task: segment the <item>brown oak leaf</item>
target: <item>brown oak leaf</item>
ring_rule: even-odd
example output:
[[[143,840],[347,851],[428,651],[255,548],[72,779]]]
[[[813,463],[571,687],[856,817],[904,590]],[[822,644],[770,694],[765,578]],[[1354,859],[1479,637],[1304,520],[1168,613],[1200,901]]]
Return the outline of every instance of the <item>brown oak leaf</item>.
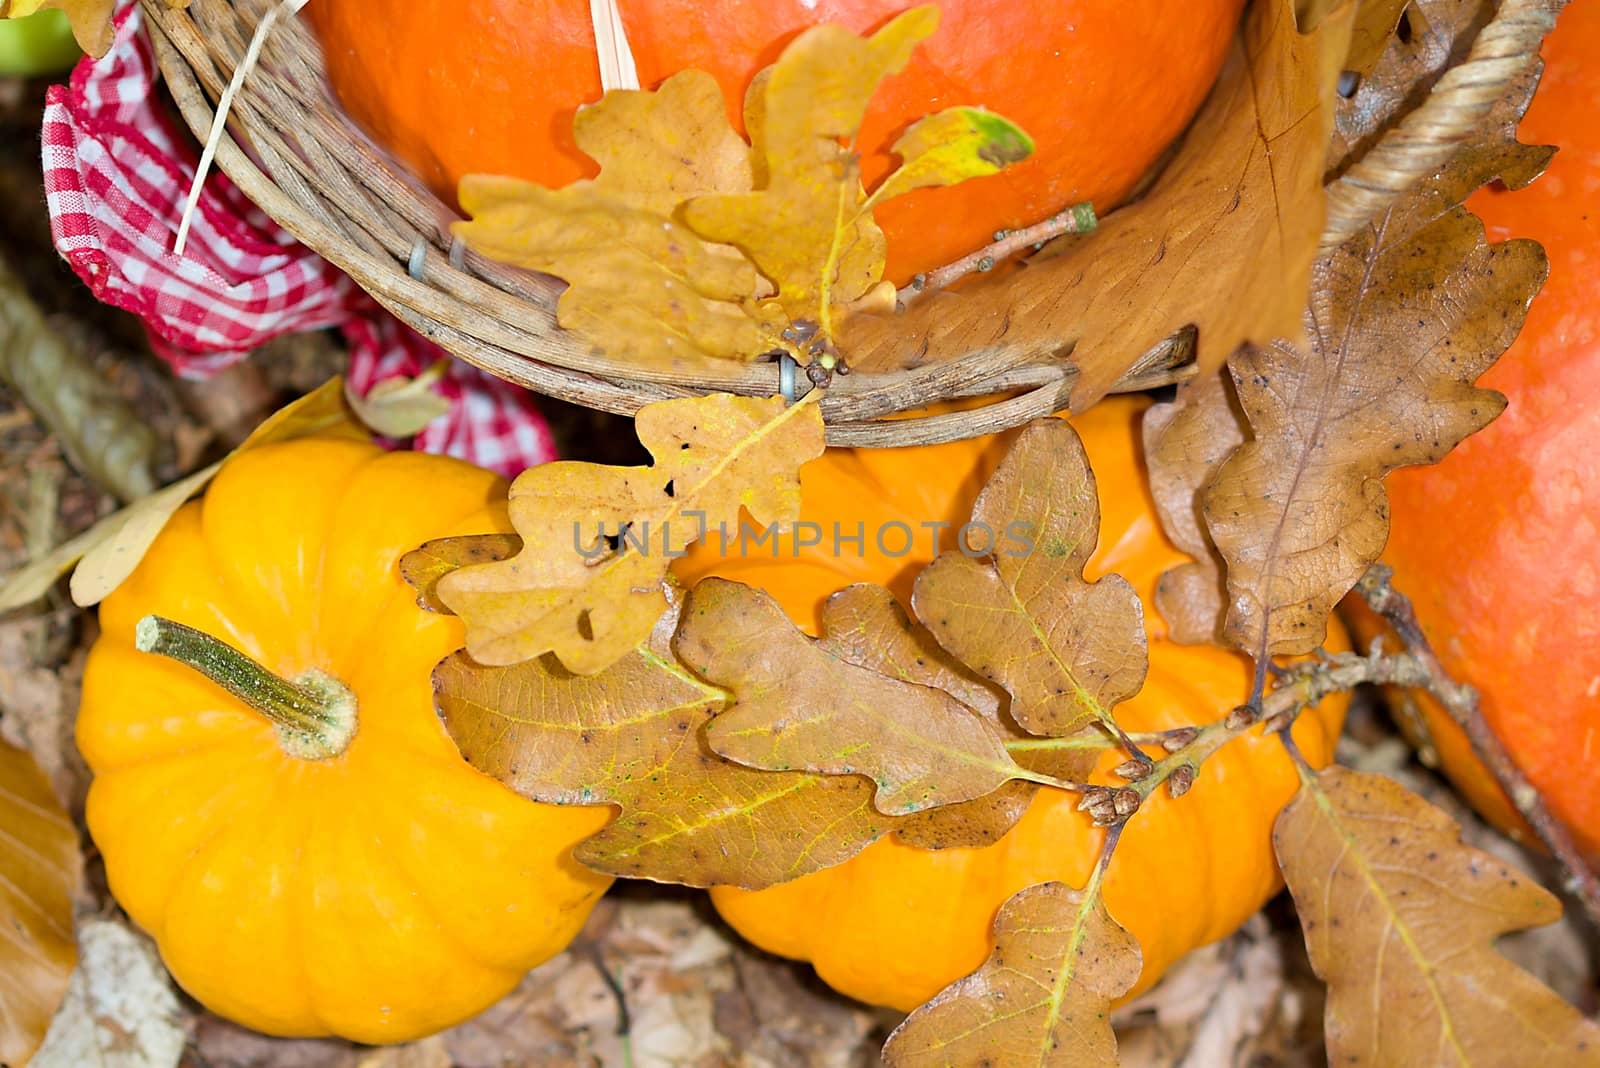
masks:
[[[636,433],[657,462],[649,467],[613,467],[577,462],[548,463],[527,470],[510,487],[509,516],[524,544],[521,552],[508,560],[462,568],[437,580],[437,597],[467,623],[467,651],[482,664],[507,665],[553,652],[568,669],[583,675],[600,671],[627,654],[647,637],[666,606],[665,573],[672,560],[713,529],[735,530],[745,509],[758,523],[780,527],[798,517],[800,466],[824,450],[823,425],[816,403],[786,405],[782,398],[743,398],[716,394],[649,404],[636,415]]]
[[[731,694],[731,705],[707,728],[707,739],[715,752],[745,765],[776,771],[799,769],[834,775],[859,774],[874,781],[879,811],[898,816],[985,796],[1025,772],[1008,756],[1002,734],[996,728],[944,690],[885,675],[834,654],[827,645],[804,636],[766,592],[720,578],[706,578],[691,591],[674,648],[682,663]]]
[[[675,602],[646,641],[597,675],[576,676],[549,656],[507,667],[486,667],[456,653],[436,669],[434,681],[441,718],[466,759],[474,766],[535,801],[569,805],[612,804],[621,808],[617,819],[574,851],[578,861],[613,875],[706,886],[731,884],[755,890],[845,861],[890,830],[893,822],[873,809],[873,785],[859,777],[755,770],[720,758],[706,743],[705,728],[728,698],[722,690],[697,678],[673,656],[670,646],[679,615]]]
[[[1387,1065],[1500,1064],[1600,1065],[1600,1029],[1533,977],[1494,951],[1494,940],[1505,933],[1555,921],[1562,911],[1559,902],[1530,878],[1489,855],[1461,844],[1458,827],[1446,814],[1385,777],[1330,767],[1307,780],[1298,797],[1278,816],[1273,843],[1298,910],[1313,968],[1329,986],[1325,1028],[1331,1063]]]
[[[23,1065],[39,1046],[66,991],[77,960],[72,899],[82,880],[82,863],[76,830],[53,792],[48,780],[27,753],[0,742],[0,883],[0,1063]]]
[[[1009,699],[1002,689],[974,675],[940,646],[928,630],[910,618],[891,592],[882,587],[859,583],[834,593],[824,605],[822,646],[835,656],[879,673],[917,685],[935,687],[951,695],[999,731],[1013,760],[1024,768],[1062,781],[1085,782],[1107,737],[1095,729],[1084,733],[1093,736],[1051,740],[1030,735],[1015,724],[1008,711]],[[928,809],[903,818],[895,826],[895,836],[905,843],[921,849],[980,848],[997,842],[1021,817],[1039,786],[1035,783],[1015,778],[988,795],[965,802]]]
[[[1216,368],[1242,343],[1298,335],[1311,266],[1323,225],[1323,169],[1337,80],[1349,40],[1352,4],[1345,3],[1304,36],[1296,30],[1293,0],[1264,0],[1253,4],[1220,79],[1174,156],[1142,200],[1104,216],[1095,235],[1060,245],[1058,254],[1037,257],[1019,272],[982,278],[962,290],[915,301],[898,317],[858,316],[849,321],[840,345],[851,361],[870,369],[933,362],[994,347],[1017,353],[1019,360],[1045,361],[1069,354],[1079,373],[1071,399],[1075,411],[1097,401],[1144,352],[1188,323],[1197,325],[1201,367]]]
[[[1143,966],[1138,943],[1107,914],[1096,885],[1082,892],[1058,883],[1044,883],[1021,890],[1002,906],[995,921],[994,948],[987,962],[976,972],[949,987],[903,1022],[884,1047],[884,1061],[892,1068],[1100,1068],[1117,1063],[1117,1044],[1110,1020],[1112,1002],[1133,987]]]
[[[971,522],[989,544],[942,553],[915,581],[913,611],[946,649],[981,676],[1003,686],[1011,697],[1010,715],[1024,730],[1037,735],[1064,736],[1094,722],[1112,725],[1111,708],[1141,689],[1147,668],[1147,642],[1139,596],[1125,580],[1113,574],[1091,584],[1082,574],[1098,538],[1099,506],[1094,478],[1077,433],[1063,420],[1044,419],[1027,426],[977,499]],[[975,559],[973,548],[987,549],[990,555]]]
[[[418,605],[430,611],[448,614],[450,610],[438,597],[436,588],[438,581],[448,574],[463,567],[506,560],[516,555],[522,548],[521,538],[514,534],[482,534],[437,539],[426,543],[402,557],[399,565],[402,578],[418,591]]]
[[[1525,240],[1488,245],[1481,222],[1459,206],[1439,214],[1437,187],[1426,185],[1350,241],[1317,262],[1313,298],[1306,315],[1307,351],[1284,342],[1240,352],[1229,367],[1253,436],[1221,465],[1204,494],[1204,511],[1213,541],[1227,563],[1227,639],[1262,662],[1268,654],[1308,653],[1322,643],[1330,610],[1380,554],[1389,531],[1383,476],[1399,466],[1433,463],[1503,410],[1504,397],[1472,385],[1513,340],[1547,270],[1539,245]]]
[[[1225,370],[1186,382],[1173,400],[1152,406],[1143,414],[1142,433],[1151,492],[1162,526],[1173,543],[1194,560],[1162,573],[1155,590],[1155,605],[1168,625],[1170,638],[1183,644],[1221,644],[1227,596],[1223,562],[1206,527],[1203,512],[1203,489],[1232,452],[1246,440],[1246,423]]]

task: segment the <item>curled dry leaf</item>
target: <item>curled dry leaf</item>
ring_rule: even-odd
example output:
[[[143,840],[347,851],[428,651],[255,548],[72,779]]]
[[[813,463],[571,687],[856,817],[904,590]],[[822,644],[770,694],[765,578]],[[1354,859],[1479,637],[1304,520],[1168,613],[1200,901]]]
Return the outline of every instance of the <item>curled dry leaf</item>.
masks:
[[[1308,779],[1298,797],[1278,818],[1273,842],[1300,915],[1313,968],[1330,987],[1325,1027],[1331,1062],[1383,1065],[1460,1064],[1525,1064],[1600,1065],[1600,1030],[1536,979],[1495,952],[1493,940],[1507,932],[1555,921],[1562,911],[1556,898],[1496,858],[1461,844],[1457,825],[1448,816],[1386,777],[1331,767]]]
[[[81,959],[63,1004],[30,1068],[177,1068],[187,1043],[184,1016],[169,975],[152,942],[119,923],[99,920],[85,924],[79,933]]]
[[[233,456],[261,445],[319,433],[363,434],[351,419],[343,398],[342,382],[337,377],[274,414],[224,460],[160,490],[99,521],[94,526],[9,577],[0,593],[0,613],[27,603],[46,593],[61,575],[76,565],[69,587],[75,604],[85,607],[98,603],[131,574],[170,518],[188,499],[201,490]]]
[[[1386,52],[1397,39],[1396,33],[1402,16],[1413,0],[1359,0],[1356,7],[1349,48],[1344,65],[1345,70],[1361,79],[1368,76]],[[1346,112],[1342,106],[1336,114]]]
[[[1246,440],[1246,421],[1238,406],[1231,381],[1225,371],[1196,378],[1180,387],[1176,399],[1150,407],[1143,416],[1142,433],[1152,497],[1163,528],[1174,544],[1194,560],[1165,572],[1158,581],[1154,599],[1174,641],[1189,644],[1221,643],[1226,607],[1226,587],[1223,564],[1204,522],[1203,489],[1232,452]]]
[[[82,864],[76,830],[52,791],[49,781],[27,753],[0,742],[0,1064],[25,1064],[41,1042],[66,991],[77,957],[73,933],[73,897],[82,879]]]
[[[1253,4],[1220,80],[1168,165],[1142,200],[1103,217],[1095,236],[1063,245],[1059,254],[1036,258],[1019,273],[983,279],[961,291],[913,302],[904,314],[891,317],[858,316],[847,328],[840,347],[856,365],[873,368],[903,366],[909,353],[928,363],[995,346],[1036,362],[1070,353],[1079,372],[1071,404],[1078,411],[1097,401],[1144,352],[1188,323],[1198,325],[1200,365],[1215,369],[1245,341],[1298,336],[1313,258],[1324,221],[1322,179],[1336,84],[1348,44],[1353,4],[1344,3],[1305,36],[1296,30],[1293,0],[1264,0]]]
[[[614,91],[578,114],[573,131],[578,147],[601,164],[599,176],[554,191],[514,179],[474,176],[463,180],[459,199],[471,218],[455,231],[490,257],[560,277],[570,284],[558,303],[559,323],[586,336],[611,356],[659,363],[689,357],[753,358],[783,350],[806,362],[833,338],[834,318],[879,288],[885,264],[886,240],[872,217],[876,205],[912,190],[990,175],[1032,153],[1027,134],[999,116],[973,108],[955,108],[914,123],[893,147],[904,163],[869,196],[862,189],[855,138],[878,83],[903,68],[915,47],[938,26],[936,7],[907,10],[866,40],[838,26],[818,26],[798,36],[749,89],[744,115],[754,150],[729,125],[716,80],[697,70],[673,75],[656,92]]]
[[[399,564],[402,577],[418,591],[418,605],[430,611],[448,614],[450,610],[438,597],[436,587],[439,580],[450,573],[463,567],[508,560],[522,550],[522,539],[514,534],[482,534],[438,539],[426,543],[402,557]]]
[[[0,0],[0,18],[23,18],[48,9],[59,9],[67,15],[79,47],[95,57],[103,56],[109,50],[114,34],[112,20],[116,7],[116,0]],[[168,7],[188,7],[188,0],[165,0]]]
[[[941,554],[916,580],[913,604],[916,614],[946,649],[984,678],[1003,686],[1013,699],[1009,710],[1016,723],[1033,734],[1062,737],[1096,721],[1111,726],[1113,706],[1140,690],[1147,670],[1146,639],[1139,596],[1125,580],[1113,575],[1090,584],[1082,571],[1094,550],[1099,528],[1099,506],[1094,478],[1077,434],[1065,420],[1045,419],[1026,427],[978,498],[967,533],[978,532],[989,544]],[[967,554],[972,548],[989,548],[990,556],[979,559]]]
[[[1388,515],[1382,477],[1399,466],[1433,463],[1503,410],[1504,397],[1472,385],[1514,338],[1547,270],[1539,245],[1525,240],[1488,245],[1481,222],[1461,207],[1438,211],[1439,188],[1458,181],[1449,169],[1315,265],[1313,299],[1306,314],[1307,352],[1285,342],[1244,350],[1230,361],[1230,370],[1253,436],[1220,466],[1203,496],[1210,534],[1227,564],[1227,639],[1256,657],[1309,652],[1322,643],[1330,610],[1377,558],[1388,536]]]
[[[1085,892],[1057,883],[1044,883],[1021,890],[1002,906],[995,921],[993,952],[980,970],[952,985],[914,1013],[892,1034],[884,1050],[884,1061],[892,1068],[1101,1068],[1117,1063],[1116,1040],[1110,1021],[1112,1002],[1133,987],[1143,966],[1137,942],[1105,911],[1097,878]]]
[[[799,507],[798,467],[823,452],[824,432],[817,404],[806,401],[787,407],[782,398],[744,398],[716,394],[649,404],[636,415],[636,433],[657,462],[651,467],[614,467],[578,462],[549,463],[529,469],[510,488],[510,516],[524,546],[512,559],[458,569],[436,582],[437,597],[467,623],[467,651],[483,665],[508,665],[553,652],[568,670],[591,675],[618,661],[646,639],[666,606],[665,573],[672,560],[713,530],[727,537],[742,524],[741,507],[760,523],[778,527],[797,518]]]
[[[399,377],[379,382],[363,398],[346,386],[346,402],[359,421],[378,434],[395,439],[414,437],[435,420],[448,414],[452,403],[433,388],[447,372],[451,362],[449,358],[442,358],[414,378]]]
[[[799,769],[833,775],[860,774],[876,786],[875,804],[882,813],[898,816],[985,796],[1024,772],[1008,757],[1001,732],[944,690],[885,675],[836,655],[824,644],[805,636],[767,593],[724,579],[702,579],[690,593],[674,648],[680,659],[700,676],[729,691],[732,703],[707,727],[707,739],[716,753],[745,765],[775,771]]]
[[[436,697],[444,724],[469,763],[532,799],[555,804],[615,804],[622,810],[616,821],[574,851],[579,861],[609,874],[702,886],[724,884],[760,889],[844,861],[888,831],[893,823],[872,808],[872,786],[860,777],[760,771],[722,760],[707,745],[703,732],[728,695],[697,678],[676,660],[669,646],[679,615],[674,604],[644,643],[596,675],[576,676],[548,656],[509,667],[484,667],[457,653],[435,670]]]

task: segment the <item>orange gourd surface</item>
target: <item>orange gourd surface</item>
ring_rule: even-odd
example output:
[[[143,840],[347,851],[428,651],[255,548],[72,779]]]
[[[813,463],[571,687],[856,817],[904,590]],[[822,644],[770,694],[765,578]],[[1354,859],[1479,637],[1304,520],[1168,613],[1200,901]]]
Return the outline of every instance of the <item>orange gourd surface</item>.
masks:
[[[825,982],[855,998],[908,1011],[981,964],[988,954],[994,913],[1011,894],[1031,884],[1055,879],[1082,887],[1097,857],[1102,835],[1076,807],[1078,796],[1041,788],[1019,824],[990,848],[925,851],[885,838],[844,864],[761,892],[716,887],[711,893],[718,910],[746,938],[771,952],[812,962]],[[1160,790],[1128,825],[1107,877],[1107,909],[1139,939],[1145,961],[1139,989],[1145,989],[1185,952],[1231,933],[1281,886],[1269,836],[1273,819],[1298,788],[1298,778],[1279,741],[1256,731],[1232,742],[1204,764],[1191,792],[1175,802]],[[993,439],[924,449],[830,452],[802,470],[804,519],[853,531],[864,520],[868,534],[866,555],[833,556],[831,538],[801,559],[719,558],[704,547],[681,563],[686,578],[712,573],[765,588],[801,626],[815,633],[822,602],[836,589],[855,581],[879,581],[906,599],[917,570],[931,558],[931,531],[920,537],[912,554],[896,559],[878,551],[872,533],[882,523],[961,522],[1004,446]],[[1102,513],[1100,540],[1088,574],[1121,573],[1141,593],[1150,641],[1150,673],[1142,693],[1116,709],[1120,724],[1135,733],[1217,720],[1249,695],[1250,676],[1245,659],[1214,647],[1183,647],[1169,641],[1151,600],[1159,573],[1185,559],[1161,533],[1143,472],[1138,433],[1142,401],[1112,398],[1074,420],[1097,476]],[[1347,703],[1338,697],[1301,717],[1294,736],[1310,762],[1319,766],[1329,761]],[[1123,756],[1108,750],[1093,776],[1103,782]],[[1348,647],[1335,622],[1328,647]]]
[[[569,848],[607,823],[607,808],[560,808],[530,803],[465,764],[435,714],[430,673],[437,661],[464,643],[459,620],[421,610],[396,565],[405,551],[438,536],[508,529],[503,483],[492,474],[444,457],[392,452],[350,438],[312,438],[255,449],[230,461],[203,498],[177,512],[131,577],[100,607],[101,634],[87,661],[77,739],[94,776],[86,816],[116,899],[157,944],[177,982],[208,1008],[260,1032],[298,1036],[336,1034],[372,1044],[410,1039],[457,1023],[505,995],[528,969],[564,949],[610,881],[574,863]],[[135,650],[136,623],[153,612],[222,639],[287,679],[313,668],[329,673],[354,691],[358,715],[354,738],[341,754],[320,761],[291,756],[267,719],[185,664]]]
[[[988,243],[994,230],[1031,224],[1084,199],[1103,212],[1121,201],[1198,108],[1222,64],[1244,0],[943,0],[940,31],[920,48],[906,71],[881,87],[859,138],[865,178],[871,184],[892,165],[887,149],[906,124],[932,111],[956,105],[986,106],[1023,126],[1039,145],[1035,158],[996,176],[949,189],[919,191],[885,205],[877,215],[889,237],[889,276],[899,282]],[[571,139],[571,120],[578,106],[600,99],[601,89],[588,0],[318,0],[306,9],[324,45],[330,77],[347,111],[449,202],[465,173],[505,174],[559,187],[595,171]],[[809,26],[832,22],[867,33],[914,4],[907,0],[619,0],[620,13],[645,88],[685,68],[703,69],[719,79],[734,121],[752,75],[775,60],[786,43]]]
[[[1434,467],[1399,471],[1388,481],[1393,529],[1383,558],[1396,569],[1396,585],[1412,597],[1425,630],[1454,676],[1479,688],[1486,718],[1529,779],[1590,854],[1600,858],[1600,779],[1590,769],[1600,750],[1600,343],[1600,129],[1593,112],[1600,93],[1600,5],[1584,2],[1566,7],[1542,49],[1548,67],[1518,134],[1522,142],[1560,146],[1548,173],[1524,190],[1483,190],[1468,202],[1494,240],[1528,236],[1542,243],[1550,259],[1550,275],[1516,342],[1479,383],[1507,394],[1508,410]],[[1443,765],[1485,813],[1510,830],[1520,823],[1503,794],[1442,710],[1420,697]]]

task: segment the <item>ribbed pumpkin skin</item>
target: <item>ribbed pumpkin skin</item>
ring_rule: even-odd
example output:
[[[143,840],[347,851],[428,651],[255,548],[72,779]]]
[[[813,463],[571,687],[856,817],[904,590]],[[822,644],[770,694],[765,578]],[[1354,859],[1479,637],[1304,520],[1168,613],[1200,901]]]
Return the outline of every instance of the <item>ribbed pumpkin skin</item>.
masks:
[[[1600,778],[1589,769],[1600,748],[1600,401],[1600,129],[1593,112],[1600,90],[1600,8],[1592,2],[1566,6],[1541,51],[1548,66],[1517,136],[1525,143],[1560,147],[1546,175],[1522,190],[1484,189],[1466,205],[1484,220],[1490,240],[1530,237],[1542,243],[1551,262],[1548,282],[1532,303],[1522,333],[1479,383],[1507,395],[1508,410],[1434,466],[1397,471],[1388,483],[1393,528],[1383,557],[1396,571],[1396,585],[1413,598],[1420,621],[1449,671],[1481,692],[1484,715],[1527,777],[1592,858],[1600,859]],[[1417,694],[1444,768],[1483,813],[1527,842],[1536,840],[1448,714],[1424,694]]]
[[[434,712],[430,673],[438,661],[464,643],[460,620],[423,611],[395,566],[402,554],[432,537],[510,529],[496,476],[454,460],[412,453],[387,453],[361,440],[321,438],[264,447],[234,459],[205,495],[176,514],[133,575],[100,606],[101,635],[88,657],[77,741],[94,774],[86,814],[115,898],[156,941],[177,982],[209,1009],[256,1030],[282,1036],[339,1035],[371,1044],[407,1040],[445,1028],[485,1008],[514,987],[526,970],[564,949],[610,881],[575,864],[569,849],[607,823],[607,808],[559,808],[527,802],[464,763]],[[151,612],[218,636],[287,678],[317,667],[344,681],[356,694],[360,718],[355,740],[339,758],[313,762],[287,756],[267,720],[186,666],[134,649],[134,625]]]
[[[780,955],[810,961],[825,982],[851,997],[908,1011],[981,964],[988,954],[994,912],[1012,893],[1037,882],[1057,880],[1081,887],[1091,871],[1103,836],[1077,808],[1077,796],[1044,788],[1009,835],[989,848],[924,851],[885,838],[843,865],[756,893],[716,887],[711,896],[722,915],[752,943]],[[1234,741],[1206,763],[1189,795],[1175,802],[1159,791],[1127,826],[1104,890],[1109,912],[1140,941],[1145,966],[1136,991],[1146,989],[1183,953],[1231,933],[1281,887],[1270,840],[1272,822],[1299,782],[1279,740],[1255,733]],[[1150,674],[1142,693],[1117,708],[1118,720],[1130,732],[1154,731],[1218,719],[1248,696],[1250,677],[1245,659],[1212,647],[1183,647],[1169,641],[1151,599],[1158,574],[1184,559],[1161,533],[1144,479],[1138,441],[1141,401],[1112,398],[1074,420],[1096,472],[1102,509],[1100,545],[1088,574],[1121,573],[1141,593],[1150,641]],[[863,460],[847,452],[830,452],[804,470],[806,518],[826,524],[889,513],[911,525],[946,514],[927,510],[929,499],[963,519],[977,488],[998,460],[999,444],[947,445],[938,457],[916,450],[874,453],[869,460],[875,479],[860,475]],[[903,596],[927,554],[914,559],[851,561],[847,568],[815,555],[810,571],[795,572],[792,562],[688,560],[697,573],[709,571],[768,589],[794,618],[813,627],[822,601],[835,589],[854,581],[886,581]],[[1348,702],[1339,697],[1302,717],[1294,736],[1309,761],[1318,766],[1328,763]],[[1094,777],[1102,782],[1124,757],[1107,751]],[[1328,647],[1348,647],[1336,622]],[[821,489],[840,472],[837,494]],[[904,498],[913,485],[920,500]]]
[[[983,106],[1018,122],[1039,144],[1034,158],[991,178],[948,189],[922,190],[889,203],[877,214],[890,239],[889,276],[901,282],[988,243],[994,230],[1034,223],[1082,199],[1105,211],[1122,199],[1193,115],[1218,74],[1244,0],[941,0],[941,28],[876,96],[859,139],[866,180],[874,183],[892,166],[888,148],[907,124],[932,111],[957,105]],[[586,0],[318,0],[305,10],[324,44],[330,78],[345,108],[448,201],[465,173],[507,174],[555,187],[594,173],[594,164],[578,150],[570,132],[575,109],[602,95],[589,6]],[[643,86],[649,88],[682,69],[703,69],[718,79],[736,123],[747,85],[804,28],[832,22],[866,34],[916,3],[910,0],[622,0],[618,4]]]

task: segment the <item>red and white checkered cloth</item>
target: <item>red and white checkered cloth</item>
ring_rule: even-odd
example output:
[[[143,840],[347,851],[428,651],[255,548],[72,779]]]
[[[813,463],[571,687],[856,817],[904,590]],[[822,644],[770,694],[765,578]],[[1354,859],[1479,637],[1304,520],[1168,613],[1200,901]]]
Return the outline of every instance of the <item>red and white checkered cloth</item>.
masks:
[[[172,118],[154,87],[158,73],[137,0],[120,0],[115,43],[104,59],[80,61],[69,84],[50,89],[42,132],[45,185],[56,247],[98,298],[141,317],[158,351],[181,377],[204,378],[279,335],[338,327],[350,347],[349,383],[361,395],[386,378],[418,375],[447,354],[385,312],[344,274],[280,229],[218,170],[208,175],[183,257],[171,251],[198,159],[197,146]],[[529,392],[454,360],[436,389],[451,402],[450,412],[427,426],[411,443],[418,449],[460,457],[511,476],[555,457],[554,441]]]

